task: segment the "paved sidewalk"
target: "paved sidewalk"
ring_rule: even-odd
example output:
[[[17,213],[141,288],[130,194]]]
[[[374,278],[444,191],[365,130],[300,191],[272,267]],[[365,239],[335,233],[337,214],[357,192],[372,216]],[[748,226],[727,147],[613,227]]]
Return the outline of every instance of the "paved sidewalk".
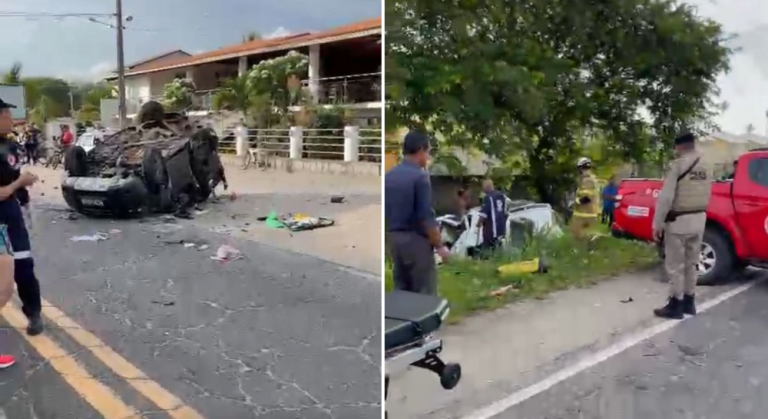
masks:
[[[424,370],[412,369],[402,376],[392,378],[387,406],[390,417],[427,418],[459,418],[516,390],[531,384],[584,354],[609,345],[619,335],[657,321],[652,314],[652,310],[665,302],[668,285],[656,280],[659,274],[658,269],[608,280],[590,288],[569,290],[556,293],[542,301],[528,301],[470,318],[442,333],[445,345],[442,360],[461,363],[463,372],[462,382],[452,392],[441,389],[437,376]],[[722,287],[699,287],[699,298],[704,300],[731,288],[736,284]]]

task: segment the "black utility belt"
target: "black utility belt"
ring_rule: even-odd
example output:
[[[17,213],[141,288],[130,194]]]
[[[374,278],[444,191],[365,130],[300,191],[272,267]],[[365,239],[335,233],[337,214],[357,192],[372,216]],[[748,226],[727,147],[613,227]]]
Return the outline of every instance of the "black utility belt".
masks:
[[[691,211],[670,211],[667,215],[665,222],[669,223],[670,222],[674,222],[680,216],[692,214],[696,214],[703,213],[706,211],[704,210],[693,210]]]

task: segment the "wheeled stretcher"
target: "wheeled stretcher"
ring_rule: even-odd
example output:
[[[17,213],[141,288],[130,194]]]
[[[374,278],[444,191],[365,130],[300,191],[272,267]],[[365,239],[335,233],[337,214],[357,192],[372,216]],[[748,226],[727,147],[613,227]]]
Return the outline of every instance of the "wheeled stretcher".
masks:
[[[439,329],[449,312],[447,300],[439,297],[402,291],[395,291],[385,295],[385,399],[388,392],[389,377],[405,370],[410,366],[426,369],[439,375],[442,388],[451,389],[458,385],[461,375],[460,365],[452,363],[444,363],[438,356],[442,349],[443,341],[430,335]]]

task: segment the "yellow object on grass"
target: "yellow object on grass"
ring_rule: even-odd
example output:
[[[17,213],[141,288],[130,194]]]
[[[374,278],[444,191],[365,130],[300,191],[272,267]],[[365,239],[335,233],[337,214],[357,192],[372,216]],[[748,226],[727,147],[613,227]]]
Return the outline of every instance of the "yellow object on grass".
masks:
[[[512,263],[503,265],[497,268],[498,273],[505,276],[508,275],[522,274],[542,272],[546,270],[540,258],[536,258],[531,260]]]

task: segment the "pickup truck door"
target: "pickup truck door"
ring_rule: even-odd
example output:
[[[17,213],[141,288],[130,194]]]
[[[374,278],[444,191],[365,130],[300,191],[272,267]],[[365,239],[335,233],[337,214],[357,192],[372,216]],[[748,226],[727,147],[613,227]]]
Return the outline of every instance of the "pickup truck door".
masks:
[[[768,261],[768,155],[759,155],[740,161],[733,180],[733,199],[739,227],[750,250],[753,258],[764,261]]]

